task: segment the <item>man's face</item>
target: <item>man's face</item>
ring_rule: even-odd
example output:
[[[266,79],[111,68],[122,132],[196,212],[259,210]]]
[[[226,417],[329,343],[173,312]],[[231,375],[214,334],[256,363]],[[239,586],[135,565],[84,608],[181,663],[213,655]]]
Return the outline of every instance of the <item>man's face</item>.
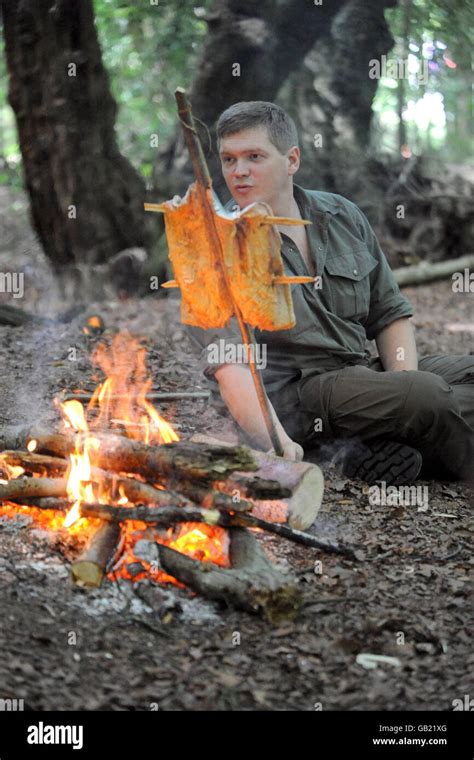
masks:
[[[219,151],[224,179],[233,197],[241,208],[257,201],[267,202],[272,209],[278,205],[278,199],[290,189],[292,182],[291,177],[298,170],[300,151],[295,145],[283,156],[269,139],[266,127],[255,127],[232,134],[222,138]]]

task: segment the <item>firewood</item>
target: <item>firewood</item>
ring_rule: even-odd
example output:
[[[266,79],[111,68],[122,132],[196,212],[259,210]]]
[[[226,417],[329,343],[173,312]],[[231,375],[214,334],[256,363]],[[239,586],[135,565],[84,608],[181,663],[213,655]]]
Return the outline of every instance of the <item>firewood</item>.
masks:
[[[251,450],[252,466],[246,462],[242,463],[240,471],[231,474],[226,462],[218,462],[223,450],[231,459],[231,466],[235,468],[234,453],[242,450],[226,442],[200,435],[195,435],[191,441],[157,447],[145,445],[113,434],[96,434],[102,443],[95,461],[103,468],[117,471],[138,472],[155,481],[163,480],[169,491],[179,482],[179,490],[195,502],[203,503],[207,506],[219,506],[219,501],[213,502],[216,497],[212,492],[205,503],[200,496],[193,496],[193,491],[197,491],[197,479],[215,480],[216,489],[233,498],[234,508],[238,509],[238,498],[245,509],[252,502],[257,516],[274,520],[287,519],[290,526],[299,529],[305,529],[313,522],[320,507],[324,486],[322,473],[316,465],[302,462],[295,463],[261,452]],[[36,440],[36,451],[46,451],[61,456],[67,456],[74,448],[74,435],[70,433],[56,433],[34,430],[28,438]],[[249,474],[256,466],[260,467],[255,474]],[[217,463],[207,463],[217,456]]]
[[[292,576],[283,573],[270,563],[263,551],[252,534],[244,529],[230,528],[230,554],[232,569],[222,568],[195,560],[161,544],[158,545],[160,564],[166,572],[208,598],[225,602],[241,609],[261,614],[272,623],[276,624],[295,617],[301,604],[301,594]]]
[[[257,528],[280,536],[294,542],[330,553],[340,554],[355,559],[355,548],[330,540],[317,537],[302,531],[293,529],[281,523],[273,523],[256,517],[250,514],[228,512],[216,509],[208,509],[196,507],[181,507],[175,506],[159,507],[140,505],[136,507],[129,507],[94,504],[83,504],[81,508],[81,514],[85,517],[95,517],[105,520],[120,522],[127,520],[138,520],[148,523],[164,526],[182,522],[202,522],[223,527],[236,527]]]
[[[118,523],[102,522],[92,536],[86,548],[72,564],[71,569],[71,575],[74,585],[81,587],[100,587],[104,576],[117,556],[120,550],[121,527]]]
[[[18,466],[23,467],[25,471],[39,474],[45,476],[49,476],[61,474],[67,470],[69,463],[67,459],[27,451],[13,450],[5,450],[0,453],[0,469],[3,463],[12,466]]]
[[[199,522],[226,527],[233,525],[234,516],[227,512],[221,512],[215,509],[211,510],[194,506],[179,507],[171,506],[156,507],[143,505],[132,507],[85,503],[80,506],[81,516],[89,518],[98,518],[104,521],[121,523],[127,520],[140,521],[163,527],[168,527],[177,523],[190,522]]]
[[[244,446],[232,447],[217,445],[201,445],[187,441],[183,441],[157,446],[151,446],[115,434],[95,433],[90,433],[100,441],[100,446],[95,453],[95,464],[103,469],[116,471],[137,473],[155,481],[164,476],[170,478],[209,481],[225,478],[228,474],[237,470],[254,471],[257,466],[248,448]],[[65,457],[74,450],[76,436],[69,434],[34,431],[30,437],[36,440],[36,451],[50,453]],[[83,440],[88,434],[79,434],[79,441]]]
[[[229,510],[237,512],[249,512],[254,508],[254,504],[250,501],[239,497],[238,501],[231,495],[222,491],[213,488],[209,486],[203,486],[197,483],[183,480],[178,485],[180,493],[187,497],[193,502],[209,509]]]
[[[15,500],[11,500],[24,506],[34,507],[38,509],[46,510],[61,511],[67,512],[72,507],[72,503],[68,498],[54,497],[39,497],[33,498],[22,499],[21,501]]]
[[[251,449],[251,453],[259,469],[254,473],[252,482],[244,473],[232,473],[221,486],[228,493],[236,492],[255,503],[253,513],[257,516],[275,522],[284,520],[294,529],[305,530],[313,523],[321,506],[324,490],[324,480],[323,473],[317,465],[306,462],[293,462],[264,452]],[[260,480],[274,484],[277,483],[283,494],[279,495],[270,496],[256,495],[252,488],[254,482]],[[233,444],[202,434],[196,434],[190,439],[195,442],[210,445],[233,446]]]
[[[158,507],[194,507],[200,504],[204,507],[237,512],[251,511],[253,503],[243,500],[236,504],[228,494],[191,484],[186,491],[192,499],[174,491],[160,489],[132,478],[121,477],[114,473],[92,467],[91,476],[93,482],[98,479],[113,491],[112,495],[125,495],[131,504],[143,504]],[[20,504],[46,509],[63,509],[67,501],[66,497],[67,491],[67,478],[58,479],[21,477],[10,481],[6,484],[0,484],[0,500],[8,500]],[[44,456],[45,461],[52,460],[63,463],[67,468],[67,461]],[[6,486],[2,493],[2,486]],[[38,460],[42,455],[37,455]]]
[[[25,498],[29,498],[57,496],[61,497],[66,495],[66,482],[65,478],[40,478],[26,477],[11,480],[6,483],[0,483],[0,502],[15,500],[17,502],[21,501]]]

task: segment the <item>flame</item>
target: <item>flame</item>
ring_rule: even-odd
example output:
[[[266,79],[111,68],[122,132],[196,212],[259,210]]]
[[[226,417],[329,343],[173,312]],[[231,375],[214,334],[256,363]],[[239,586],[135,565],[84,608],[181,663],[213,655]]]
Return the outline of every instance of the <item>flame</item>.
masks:
[[[110,347],[103,343],[98,344],[91,360],[106,374],[106,380],[97,387],[88,406],[86,415],[92,429],[120,425],[128,437],[140,440],[147,444],[164,444],[179,440],[177,433],[146,398],[152,386],[152,380],[147,377],[146,358],[146,350],[138,340],[126,333],[120,333],[114,337]]]
[[[31,439],[28,443],[27,446],[27,450],[31,453],[35,451],[37,447],[37,442],[35,439]]]
[[[91,482],[91,471],[94,455],[100,444],[98,439],[93,437],[94,430],[110,430],[119,422],[128,437],[141,439],[146,444],[153,443],[166,444],[180,439],[170,424],[166,421],[146,398],[152,384],[151,379],[147,378],[146,351],[136,339],[126,333],[120,333],[114,337],[111,346],[100,342],[91,359],[106,375],[105,381],[98,385],[86,410],[79,400],[69,400],[59,404],[66,426],[76,431],[75,453],[71,455],[68,476],[67,494],[74,504],[65,517],[64,526],[69,527],[80,518],[80,504],[84,502],[94,502],[126,504],[128,500],[122,492],[118,500],[113,498],[109,490],[100,482],[96,485]]]
[[[98,332],[102,332],[104,328],[104,323],[100,316],[96,315],[87,318],[86,325],[82,327],[84,334],[89,335],[97,334]]]
[[[123,506],[129,503],[122,487],[116,488],[116,478],[104,478],[97,467],[97,455],[100,445],[99,432],[115,431],[148,444],[165,445],[179,440],[179,436],[147,398],[153,383],[147,375],[146,350],[138,340],[123,332],[114,337],[110,345],[103,342],[96,347],[91,360],[104,372],[105,380],[97,386],[87,407],[76,399],[58,403],[67,430],[75,432],[75,444],[67,473],[67,494],[71,507],[65,516],[57,512],[10,504],[0,507],[0,514],[26,513],[32,516],[35,522],[54,530],[65,529],[71,534],[82,538],[91,527],[99,524],[98,520],[82,518],[80,509],[82,503],[100,503]],[[146,575],[156,581],[180,583],[160,569],[134,556],[133,547],[139,537],[153,533],[155,540],[201,561],[229,567],[227,531],[220,527],[197,523],[183,523],[166,531],[159,531],[142,522],[128,520],[123,526],[125,547],[117,566],[109,577],[122,577],[137,580]],[[24,468],[5,464],[1,471],[10,479],[24,473]],[[133,579],[126,566],[140,561],[143,568]],[[27,448],[32,453],[37,447],[37,442],[31,439]],[[136,474],[123,473],[121,475],[144,480]],[[101,326],[91,319],[87,321],[92,328]],[[165,489],[165,485],[154,483],[154,488]]]

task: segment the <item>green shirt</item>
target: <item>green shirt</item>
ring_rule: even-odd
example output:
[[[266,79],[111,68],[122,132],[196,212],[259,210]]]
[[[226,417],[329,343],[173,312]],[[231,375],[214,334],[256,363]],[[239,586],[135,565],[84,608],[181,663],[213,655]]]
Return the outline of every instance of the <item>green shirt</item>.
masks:
[[[320,288],[311,283],[291,285],[296,326],[288,330],[272,331],[255,330],[256,341],[266,347],[266,356],[262,353],[259,358],[266,358],[266,367],[262,371],[263,382],[268,393],[278,391],[291,380],[315,373],[321,373],[356,364],[368,365],[369,353],[366,349],[366,339],[374,339],[382,329],[395,320],[413,315],[413,310],[408,300],[401,294],[392,272],[366,217],[355,204],[339,195],[320,191],[305,190],[294,184],[294,195],[303,218],[313,223],[306,227],[310,255],[314,263],[316,275],[321,277]],[[222,347],[231,343],[237,346],[243,344],[236,321],[233,317],[228,327],[206,330],[186,325],[187,333],[200,352],[205,376],[215,382],[213,375],[219,367],[228,362],[228,357],[216,364],[216,353],[207,348],[211,344]],[[305,263],[295,243],[282,233],[282,256],[286,275],[309,275]],[[227,204],[226,209],[238,208],[233,200]]]

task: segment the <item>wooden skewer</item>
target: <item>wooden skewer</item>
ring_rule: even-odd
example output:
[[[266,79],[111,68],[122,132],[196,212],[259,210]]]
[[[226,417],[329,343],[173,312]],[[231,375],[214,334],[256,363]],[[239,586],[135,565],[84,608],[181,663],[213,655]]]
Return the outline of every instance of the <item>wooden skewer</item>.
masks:
[[[216,256],[216,260],[222,275],[230,302],[237,321],[244,345],[249,346],[251,342],[250,331],[244,321],[238,304],[234,299],[221,241],[218,234],[213,211],[207,193],[212,191],[212,181],[195,127],[190,104],[183,88],[179,87],[174,91],[178,107],[178,113],[182,124],[185,141],[188,148],[196,177],[197,188],[202,204],[209,239]],[[252,352],[247,349],[247,358],[263,417],[273,447],[277,456],[283,456],[283,447],[270,412],[269,402],[264,389],[262,380],[254,361]]]

